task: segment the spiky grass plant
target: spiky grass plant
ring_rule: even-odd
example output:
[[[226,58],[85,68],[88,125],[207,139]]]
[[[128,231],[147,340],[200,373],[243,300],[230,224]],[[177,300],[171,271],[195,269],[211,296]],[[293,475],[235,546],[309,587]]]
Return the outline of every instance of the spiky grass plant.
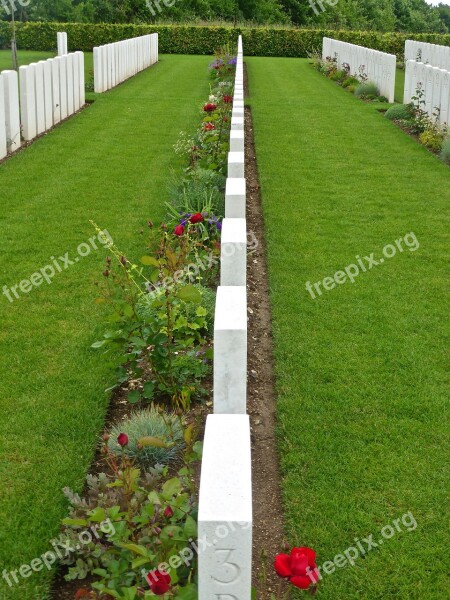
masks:
[[[111,451],[117,454],[124,452],[131,458],[135,459],[142,468],[149,469],[159,465],[171,465],[179,460],[185,446],[183,426],[179,417],[172,413],[160,413],[153,405],[149,408],[135,413],[126,420],[115,424],[111,429],[108,444]],[[128,443],[123,447],[116,441],[121,432],[128,436]],[[149,440],[154,440],[150,445]],[[142,443],[143,438],[146,442]]]

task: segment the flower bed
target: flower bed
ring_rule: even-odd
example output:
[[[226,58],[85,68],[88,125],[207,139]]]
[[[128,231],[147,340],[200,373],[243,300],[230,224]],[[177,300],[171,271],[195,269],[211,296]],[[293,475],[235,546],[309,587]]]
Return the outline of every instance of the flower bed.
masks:
[[[182,176],[175,182],[166,222],[157,226],[148,220],[149,241],[139,260],[131,260],[122,250],[110,242],[103,273],[104,283],[97,301],[111,306],[108,331],[92,346],[116,366],[115,397],[127,402],[126,418],[109,425],[104,435],[99,454],[103,467],[100,472],[87,477],[84,497],[65,489],[71,505],[70,514],[63,522],[61,541],[70,551],[60,560],[67,568],[66,579],[81,581],[75,598],[118,598],[124,600],[162,596],[187,600],[197,598],[197,494],[196,475],[202,447],[199,436],[203,411],[198,408],[208,403],[211,366],[215,289],[218,283],[221,226],[224,213],[223,197],[229,142],[236,61],[225,52],[218,52],[210,66],[211,94],[201,108],[201,122],[194,136],[182,136],[174,150],[186,160]]]

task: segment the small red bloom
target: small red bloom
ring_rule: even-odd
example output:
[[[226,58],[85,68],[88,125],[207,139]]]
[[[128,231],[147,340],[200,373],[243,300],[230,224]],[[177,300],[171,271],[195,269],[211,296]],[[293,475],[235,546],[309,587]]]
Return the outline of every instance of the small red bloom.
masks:
[[[152,592],[156,595],[163,595],[169,591],[170,587],[171,577],[166,573],[162,571],[156,570],[147,574],[146,579],[150,587]]]
[[[274,566],[276,573],[281,577],[286,578],[296,587],[303,589],[307,589],[312,585],[318,582],[317,566],[315,561],[316,557],[315,551],[308,547],[292,548],[290,555],[284,554],[277,555],[275,559]]]
[[[211,131],[215,130],[215,125],[212,123],[206,123],[204,126],[204,130],[207,131]]]
[[[223,101],[228,104],[233,102],[233,97],[228,95],[224,95],[223,97]]]
[[[184,233],[184,227],[181,225],[177,225],[174,230],[174,234],[177,236],[182,236]]]
[[[208,104],[204,105],[203,110],[208,113],[214,112],[217,108],[217,105],[212,103],[206,103]]]
[[[119,444],[119,445],[123,447],[127,445],[129,441],[129,440],[128,436],[124,433],[120,433],[117,439],[117,441]]]
[[[171,518],[174,514],[174,513],[171,507],[169,506],[168,505],[164,511],[164,516],[167,518]]]
[[[191,224],[196,224],[204,221],[203,215],[201,213],[197,213],[193,215],[192,215],[189,220]]]
[[[83,598],[90,598],[90,593],[87,589],[83,588],[79,588],[81,589],[78,589],[75,595],[75,600],[79,600]]]

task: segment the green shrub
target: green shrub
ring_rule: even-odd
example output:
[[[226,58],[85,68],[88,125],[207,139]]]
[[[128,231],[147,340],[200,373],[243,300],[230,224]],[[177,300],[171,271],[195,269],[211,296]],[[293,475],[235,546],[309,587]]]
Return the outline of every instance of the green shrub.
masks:
[[[371,82],[362,83],[356,87],[355,92],[355,96],[364,99],[369,99],[373,100],[379,96],[379,88],[375,83]]]
[[[349,85],[347,88],[347,89],[349,92],[354,94],[356,89],[356,85]]]
[[[343,82],[347,77],[347,71],[343,70],[338,70],[329,77],[334,81],[339,82]]]
[[[450,137],[449,137],[447,138],[446,138],[443,144],[440,156],[446,163],[450,165]]]
[[[19,49],[53,52],[56,48],[56,33],[63,30],[68,33],[70,50],[91,51],[96,46],[154,32],[159,33],[159,47],[161,53],[213,55],[217,48],[236,43],[239,34],[243,35],[245,55],[252,56],[308,57],[318,48],[322,48],[322,41],[325,36],[397,55],[398,59],[403,59],[405,40],[410,39],[450,46],[450,34],[413,34],[347,31],[319,29],[290,29],[258,27],[235,27],[176,25],[160,25],[68,23],[25,22],[17,24],[17,40]],[[0,47],[7,47],[11,38],[9,22],[0,22]]]
[[[397,104],[389,108],[385,114],[386,118],[392,121],[409,120],[411,117],[411,113],[409,105]]]
[[[419,139],[420,143],[426,147],[430,150],[437,153],[442,151],[443,144],[444,140],[444,136],[443,132],[435,128],[431,128],[426,130],[420,134]]]
[[[351,77],[347,77],[342,83],[342,87],[347,88],[351,87],[349,86],[354,86],[355,89],[358,84],[359,84],[359,80],[355,77],[353,76],[349,76]]]
[[[110,432],[110,437],[108,441],[108,448],[118,456],[123,452],[129,457],[136,460],[141,467],[147,470],[153,468],[158,464],[164,466],[172,464],[180,459],[185,445],[183,433],[183,427],[179,417],[174,414],[167,413],[161,414],[153,407],[135,413],[128,419],[114,425]],[[139,450],[138,443],[143,438],[155,438],[161,441],[165,447],[147,446]],[[118,444],[117,439],[120,433],[125,433],[128,437],[128,444],[123,448]]]

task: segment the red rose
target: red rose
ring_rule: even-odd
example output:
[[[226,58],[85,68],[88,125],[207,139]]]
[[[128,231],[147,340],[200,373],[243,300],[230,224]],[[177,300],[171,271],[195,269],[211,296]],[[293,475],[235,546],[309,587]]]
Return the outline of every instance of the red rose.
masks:
[[[204,219],[201,213],[197,213],[193,215],[189,218],[191,224],[196,224],[204,221]]]
[[[166,573],[162,571],[156,570],[147,574],[146,579],[150,587],[152,592],[156,595],[162,595],[169,591],[170,587],[171,577]]]
[[[123,447],[127,445],[129,441],[129,440],[128,436],[124,433],[120,433],[117,439],[117,441],[119,444],[119,445]]]
[[[224,95],[226,96],[223,96],[223,101],[226,103],[232,103],[233,101],[233,97],[228,95]]]
[[[174,234],[177,236],[182,236],[184,233],[184,227],[181,225],[177,225],[174,230]]]
[[[174,514],[174,513],[171,507],[169,506],[168,505],[164,511],[164,516],[167,518],[171,518]]]
[[[217,105],[212,103],[207,103],[203,108],[204,111],[209,113],[213,112],[217,109]]]
[[[318,579],[316,560],[316,555],[315,551],[307,547],[293,548],[290,555],[280,554],[275,558],[274,567],[277,574],[281,577],[286,578],[296,587],[303,589],[307,589],[313,584],[317,583]]]
[[[206,123],[204,126],[204,130],[207,131],[211,131],[215,130],[215,125],[212,123]]]

